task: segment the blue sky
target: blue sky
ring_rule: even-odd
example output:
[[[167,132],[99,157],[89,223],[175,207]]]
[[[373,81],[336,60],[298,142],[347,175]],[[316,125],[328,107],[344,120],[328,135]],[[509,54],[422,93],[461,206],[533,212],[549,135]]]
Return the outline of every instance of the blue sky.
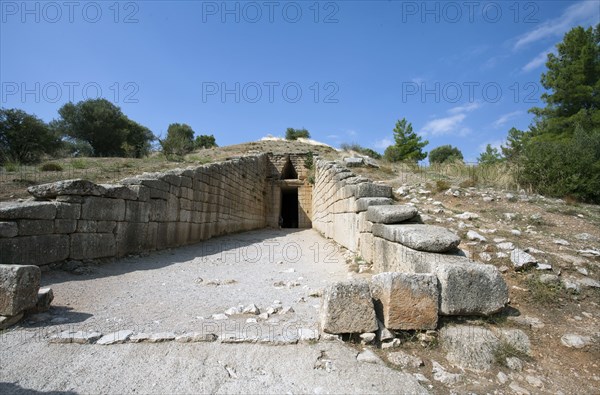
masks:
[[[219,2],[187,1],[30,2],[0,1],[0,106],[8,108],[20,108],[47,121],[57,118],[57,110],[63,103],[102,96],[118,104],[127,115],[163,137],[170,122],[188,123],[199,134],[214,134],[220,146],[255,140],[268,134],[283,135],[286,127],[307,128],[314,139],[336,146],[343,142],[355,142],[381,151],[392,142],[392,131],[396,120],[406,117],[418,133],[430,141],[427,150],[448,143],[461,148],[467,160],[475,160],[487,143],[499,146],[512,125],[525,130],[533,118],[526,110],[542,105],[540,75],[545,69],[545,56],[572,26],[589,26],[600,21],[600,1],[495,1],[489,2],[437,1],[295,1]]]

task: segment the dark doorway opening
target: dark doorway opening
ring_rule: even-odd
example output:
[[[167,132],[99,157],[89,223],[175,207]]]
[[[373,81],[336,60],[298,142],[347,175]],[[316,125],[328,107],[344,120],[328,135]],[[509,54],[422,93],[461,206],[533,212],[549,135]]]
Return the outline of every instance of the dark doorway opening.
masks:
[[[291,188],[289,189],[281,189],[281,203],[280,224],[282,228],[298,228],[298,188]]]
[[[289,157],[287,157],[287,159],[282,170],[282,174],[281,179],[298,179],[298,175]]]

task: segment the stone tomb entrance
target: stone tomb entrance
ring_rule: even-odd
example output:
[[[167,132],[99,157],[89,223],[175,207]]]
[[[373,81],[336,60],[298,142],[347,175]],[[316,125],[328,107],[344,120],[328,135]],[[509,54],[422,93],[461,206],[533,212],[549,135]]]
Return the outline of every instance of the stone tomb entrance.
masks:
[[[267,209],[267,223],[269,227],[296,228],[312,228],[312,186],[308,181],[308,170],[305,165],[307,153],[297,153],[295,154],[269,154],[269,173],[268,178],[269,190],[267,206],[272,209]]]

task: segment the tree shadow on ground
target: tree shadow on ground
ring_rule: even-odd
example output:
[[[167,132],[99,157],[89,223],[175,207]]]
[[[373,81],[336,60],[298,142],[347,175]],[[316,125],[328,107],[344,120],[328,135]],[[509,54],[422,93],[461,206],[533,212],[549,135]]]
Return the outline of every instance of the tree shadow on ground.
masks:
[[[70,391],[39,391],[31,389],[24,388],[17,384],[16,383],[0,382],[0,393],[6,395],[35,395],[39,394],[52,395],[76,395],[78,392]]]

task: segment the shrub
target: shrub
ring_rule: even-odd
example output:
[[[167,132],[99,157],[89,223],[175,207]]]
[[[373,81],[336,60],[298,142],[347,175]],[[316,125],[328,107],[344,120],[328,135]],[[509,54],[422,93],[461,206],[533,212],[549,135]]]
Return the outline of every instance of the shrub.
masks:
[[[461,161],[464,159],[461,151],[457,148],[450,145],[443,145],[438,147],[431,150],[429,154],[429,159],[430,163],[440,163],[456,161]]]
[[[296,140],[299,138],[310,138],[310,134],[309,131],[304,128],[301,129],[287,128],[286,133],[286,139],[289,140]]]
[[[600,130],[586,131],[578,127],[572,138],[564,140],[538,141],[533,141],[525,147],[523,158],[519,164],[517,175],[519,182],[532,188],[543,195],[559,197],[569,196],[584,201],[595,203],[600,203]]]
[[[212,135],[201,135],[197,136],[194,142],[194,148],[198,149],[199,148],[207,148],[218,147],[215,137],[211,134]]]
[[[442,192],[447,190],[450,189],[451,185],[448,181],[442,180],[438,180],[437,179],[435,188],[437,192]]]
[[[19,167],[20,167],[19,163],[13,162],[5,162],[3,166],[5,171],[8,172],[14,172],[18,171]]]
[[[50,172],[56,172],[63,171],[63,167],[60,164],[52,162],[47,162],[49,163],[44,163],[40,168],[41,171]]]
[[[159,140],[163,153],[168,160],[181,161],[184,155],[190,152],[194,149],[194,142],[193,138],[194,134],[193,130],[189,125],[185,124],[174,123],[169,125],[167,132],[167,137],[163,140]]]

